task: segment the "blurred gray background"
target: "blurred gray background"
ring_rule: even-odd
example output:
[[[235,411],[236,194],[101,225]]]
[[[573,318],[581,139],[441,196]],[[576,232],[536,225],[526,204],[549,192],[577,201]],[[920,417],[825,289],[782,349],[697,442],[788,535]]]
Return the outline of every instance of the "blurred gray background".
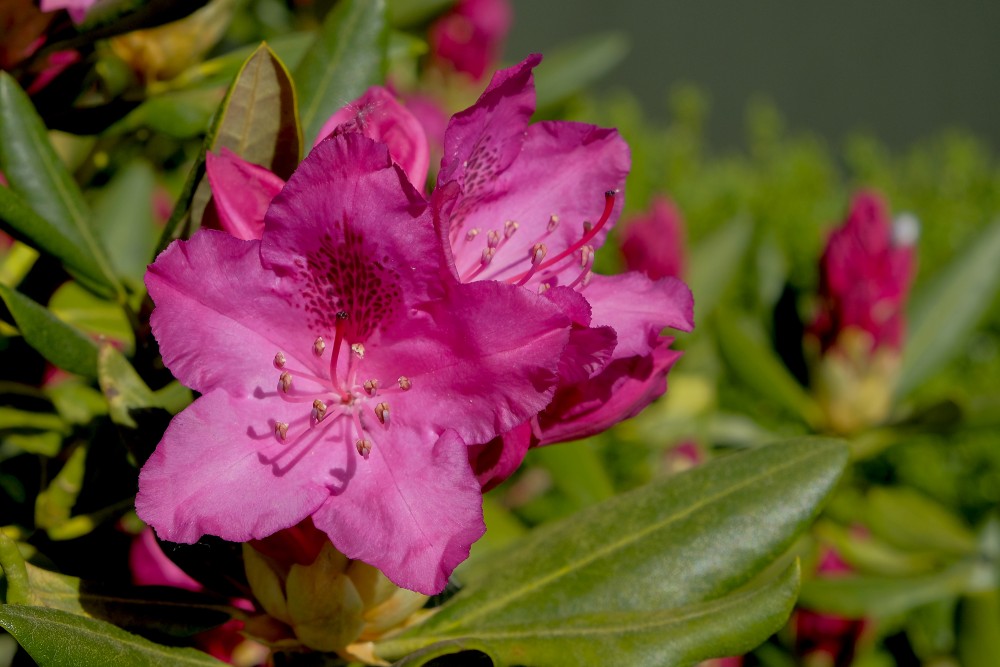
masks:
[[[619,29],[630,37],[631,49],[624,62],[601,81],[597,91],[624,87],[639,97],[650,118],[665,115],[667,91],[677,82],[695,83],[708,94],[711,102],[708,135],[716,148],[734,148],[743,144],[746,106],[752,95],[763,94],[775,103],[792,130],[811,130],[837,143],[852,129],[868,130],[895,148],[948,127],[964,127],[984,138],[995,151],[1000,147],[1000,3],[927,0],[828,1],[778,0],[665,0],[512,0],[516,17],[504,60],[515,61],[532,51],[548,52],[554,46],[586,34]]]

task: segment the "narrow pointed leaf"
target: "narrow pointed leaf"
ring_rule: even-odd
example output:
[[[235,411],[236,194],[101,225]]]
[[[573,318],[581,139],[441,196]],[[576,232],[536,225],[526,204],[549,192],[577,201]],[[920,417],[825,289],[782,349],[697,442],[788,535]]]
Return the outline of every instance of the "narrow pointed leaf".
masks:
[[[488,651],[501,664],[602,664],[598,657],[615,632],[535,641],[552,628],[616,626],[621,619],[635,615],[662,620],[720,600],[745,585],[779,557],[816,514],[845,466],[848,451],[838,441],[804,438],[725,457],[685,473],[589,507],[564,521],[542,527],[500,555],[492,554],[469,567],[463,575],[466,586],[427,621],[376,646],[377,654],[390,660],[442,642]],[[764,641],[773,623],[790,608],[794,583],[788,574],[780,586],[791,586],[767,615],[762,609],[754,624],[736,614],[712,614],[698,632],[738,637],[742,648]],[[688,656],[685,634],[696,630],[695,625],[658,633],[658,650],[667,655]],[[588,649],[593,659],[552,661],[560,643],[567,656]],[[626,655],[619,662],[632,665],[632,655]]]
[[[903,397],[945,364],[956,354],[984,312],[994,300],[1000,281],[1000,219],[983,231],[922,293],[915,298],[909,333],[903,352],[903,360],[896,392],[897,397]]]
[[[343,105],[359,97],[369,86],[381,83],[384,76],[389,33],[384,0],[343,0],[329,13],[320,29],[312,48],[306,54],[294,72],[294,77],[300,97],[301,121],[307,145],[313,144],[326,120]]]
[[[110,416],[114,422],[136,429],[137,425],[130,413],[130,409],[148,408],[159,404],[158,399],[127,360],[112,345],[102,345],[98,355],[98,377],[101,388],[108,402]]]
[[[786,408],[809,425],[816,426],[822,422],[821,412],[815,402],[789,372],[773,350],[765,341],[760,327],[747,316],[718,312],[715,330],[722,355],[738,377],[749,387]]]
[[[727,287],[742,264],[743,257],[749,245],[752,226],[746,218],[737,218],[703,240],[692,250],[688,281],[694,297],[699,317],[703,318],[712,312]]]
[[[66,257],[53,253],[107,294],[124,293],[104,252],[90,226],[90,214],[77,185],[49,142],[45,126],[37,114],[30,100],[10,75],[0,72],[0,169],[4,174],[12,191],[21,197],[26,204],[49,224],[35,229],[17,227],[17,231],[42,251],[65,251],[66,242],[76,245],[80,251]],[[13,215],[7,222],[13,226],[26,219],[23,215]],[[5,196],[3,209],[5,220],[10,203]],[[60,234],[64,240],[52,238],[53,234]]]
[[[96,377],[97,369],[97,344],[77,329],[55,317],[50,311],[18,292],[0,284],[0,296],[3,300],[28,344],[49,361],[63,370],[89,377]]]
[[[0,609],[0,626],[13,636],[40,667],[106,667],[110,665],[127,665],[131,667],[158,667],[165,665],[180,667],[218,667],[225,664],[195,649],[166,647],[125,631],[109,623],[51,608],[22,605],[2,605]]]
[[[547,55],[536,71],[537,107],[543,111],[563,102],[571,96],[584,90],[619,65],[628,53],[630,44],[627,36],[620,32],[609,32],[595,35],[589,35],[560,46]]]
[[[302,149],[302,134],[298,122],[296,95],[291,78],[284,65],[266,44],[262,44],[248,58],[236,76],[219,108],[201,151],[193,166],[183,191],[158,245],[160,251],[172,240],[185,237],[200,227],[202,218],[211,198],[211,192],[205,173],[205,153],[225,147],[249,161],[269,169],[286,179],[298,164]]]
[[[58,319],[75,327],[84,333],[107,338],[119,342],[128,353],[134,348],[134,334],[128,320],[121,306],[90,293],[74,281],[69,281],[58,287],[49,300],[48,308]]]

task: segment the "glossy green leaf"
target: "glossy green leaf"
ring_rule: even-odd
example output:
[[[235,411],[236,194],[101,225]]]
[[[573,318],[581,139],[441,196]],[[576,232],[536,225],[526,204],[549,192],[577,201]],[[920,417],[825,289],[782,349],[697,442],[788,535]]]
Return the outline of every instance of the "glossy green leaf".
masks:
[[[187,182],[161,238],[158,249],[162,250],[173,239],[187,236],[201,225],[202,216],[212,197],[205,173],[205,152],[227,148],[247,160],[269,169],[286,179],[298,164],[302,148],[301,131],[298,124],[296,95],[291,78],[281,61],[266,45],[262,44],[249,56],[232,83],[207,134],[203,148],[191,170]]]
[[[134,347],[134,334],[123,309],[119,304],[108,301],[89,292],[72,280],[60,286],[53,294],[48,305],[49,310],[60,320],[69,324],[90,335],[104,337],[121,343],[126,351],[131,351]]]
[[[614,496],[614,488],[606,466],[601,460],[600,456],[589,443],[575,443],[571,445],[541,447],[529,452],[528,460],[544,467],[548,472],[555,488],[570,500],[574,508],[579,509]]]
[[[342,106],[360,96],[369,86],[382,83],[384,76],[389,33],[384,0],[343,0],[327,15],[311,48],[294,71],[294,79],[299,96],[302,128],[308,146],[314,142],[327,119]]]
[[[961,519],[939,504],[914,490],[904,487],[875,487],[868,493],[868,508],[864,515],[864,520],[874,533],[895,546],[913,551],[930,551],[956,556],[972,554],[977,550],[977,538]]]
[[[231,608],[208,596],[177,588],[154,586],[132,587],[125,588],[86,581],[40,568],[25,563],[30,589],[26,604],[41,606],[108,621],[122,627],[134,629],[147,628],[175,636],[186,636],[218,626],[231,618]]]
[[[813,519],[845,466],[848,451],[838,441],[804,438],[736,454],[594,505],[560,522],[541,527],[505,551],[482,559],[464,572],[465,587],[424,623],[376,646],[377,654],[392,660],[443,642],[487,651],[499,664],[602,664],[608,642],[628,642],[627,624],[646,618],[665,625],[647,639],[664,655],[689,656],[679,662],[726,653],[732,646],[721,647],[706,637],[727,637],[743,651],[762,641],[784,618],[794,595],[794,577],[787,572],[778,587],[785,590],[760,608],[759,624],[735,612],[697,616],[696,609],[708,610],[754,578],[785,551],[797,534]],[[696,654],[686,638],[693,634],[706,640]],[[588,630],[560,637],[559,628]],[[630,654],[611,662],[635,664]]]
[[[159,134],[178,139],[190,139],[203,135],[208,129],[214,112],[218,109],[222,92],[210,89],[172,91],[149,98],[110,128],[105,134],[126,134],[145,127]]]
[[[557,47],[547,54],[535,72],[538,109],[545,110],[564,101],[572,95],[582,91],[612,70],[623,61],[629,50],[628,36],[619,32],[610,32],[596,35],[589,35]]]
[[[22,604],[28,601],[30,594],[30,582],[25,561],[14,539],[7,535],[4,529],[0,526],[0,566],[2,570],[6,586],[6,595],[5,602],[12,604]]]
[[[923,292],[914,298],[908,338],[904,347],[902,365],[896,391],[897,397],[903,397],[946,363],[957,353],[984,312],[993,301],[1000,283],[1000,219],[983,231],[944,271],[933,280]]]
[[[7,222],[26,240],[63,261],[91,285],[109,294],[122,294],[122,289],[107,258],[90,227],[90,215],[79,188],[49,142],[46,129],[29,99],[10,75],[0,71],[0,170],[4,173],[12,193],[20,197],[20,202],[6,195],[0,201],[0,211]],[[47,223],[40,225],[19,208],[22,202]],[[75,247],[75,251],[67,252],[67,244]]]
[[[136,159],[123,166],[109,183],[100,193],[94,204],[94,217],[97,235],[109,250],[110,260],[116,271],[128,284],[132,292],[144,291],[143,278],[147,265],[152,261],[158,234],[154,218],[153,205],[156,182],[153,168],[146,160]]]
[[[958,624],[958,653],[962,665],[987,665],[994,664],[1000,655],[1000,594],[994,589],[963,598],[961,602]]]
[[[52,402],[60,416],[67,421],[74,424],[88,424],[94,417],[107,414],[108,406],[103,394],[94,388],[87,382],[77,379],[69,379],[45,386],[45,393]]]
[[[690,271],[686,278],[695,300],[698,317],[703,319],[712,312],[735,275],[742,265],[742,260],[749,246],[752,229],[750,221],[744,218],[736,218],[700,242],[691,252]]]
[[[0,294],[26,341],[45,358],[55,365],[64,370],[89,377],[96,377],[97,367],[97,344],[77,329],[55,317],[51,312],[20,293],[0,285]]]
[[[614,664],[656,667],[691,664],[708,658],[742,654],[783,626],[793,607],[799,586],[798,566],[793,565],[774,581],[703,603],[653,611],[624,611],[575,616],[568,619],[556,619],[544,625],[528,623],[506,627],[499,631],[478,633],[468,645],[455,639],[435,645],[401,661],[399,667],[418,667],[434,657],[472,648],[494,656],[498,665],[523,664],[544,666]]]
[[[800,605],[812,610],[845,616],[850,618],[877,617],[881,618],[900,614],[929,603],[960,594],[967,590],[972,582],[973,568],[968,564],[962,563],[946,570],[924,575],[891,577],[871,576],[842,576],[805,581],[800,596]]]
[[[804,422],[815,427],[822,423],[821,411],[815,402],[788,371],[770,345],[766,342],[764,333],[758,324],[745,315],[720,310],[716,313],[715,330],[720,349],[725,360],[735,373],[746,385],[800,417]]]
[[[109,623],[55,609],[24,605],[0,605],[0,625],[15,638],[40,667],[106,667],[113,665],[136,667],[161,667],[165,665],[180,667],[218,667],[225,664],[195,649],[166,647],[125,631]]]

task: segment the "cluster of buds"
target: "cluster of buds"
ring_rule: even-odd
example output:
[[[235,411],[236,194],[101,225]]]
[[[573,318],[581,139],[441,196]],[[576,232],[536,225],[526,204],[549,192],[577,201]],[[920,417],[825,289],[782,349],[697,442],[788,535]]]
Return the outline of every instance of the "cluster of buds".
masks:
[[[904,309],[914,275],[917,222],[910,216],[901,216],[894,222],[890,221],[885,203],[875,193],[863,192],[856,196],[845,224],[832,232],[821,260],[819,312],[807,331],[807,346],[813,359],[815,392],[832,430],[842,433],[851,433],[881,421],[888,415],[899,369],[901,348],[905,333]]]
[[[307,519],[299,525],[279,532],[269,537],[243,544],[243,554],[247,578],[256,599],[266,614],[250,619],[246,624],[245,633],[276,649],[307,649],[337,653],[346,660],[387,665],[374,654],[371,642],[393,631],[406,627],[422,618],[421,609],[429,598],[418,593],[397,587],[377,569],[363,562],[349,559],[335,549],[328,538]]]

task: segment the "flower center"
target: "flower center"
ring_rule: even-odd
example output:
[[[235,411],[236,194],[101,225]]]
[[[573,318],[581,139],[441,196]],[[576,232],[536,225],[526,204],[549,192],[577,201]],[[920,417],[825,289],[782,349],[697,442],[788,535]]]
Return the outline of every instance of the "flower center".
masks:
[[[352,438],[359,454],[366,459],[376,444],[377,436],[389,428],[391,409],[386,396],[412,388],[412,382],[407,376],[400,376],[393,385],[383,387],[378,378],[365,376],[363,369],[366,352],[363,342],[348,340],[347,333],[357,329],[349,326],[349,314],[342,309],[336,313],[335,335],[330,346],[322,336],[316,338],[308,353],[319,359],[329,356],[329,362],[319,374],[290,366],[286,355],[280,351],[275,354],[272,365],[279,371],[277,386],[278,395],[289,405],[300,406],[298,414],[287,421],[274,420],[274,434],[279,441],[285,442],[292,438],[321,433],[332,423],[341,422],[341,430],[347,437]],[[378,426],[372,420],[373,416]]]
[[[594,257],[594,247],[591,242],[610,219],[618,190],[605,191],[605,205],[601,216],[596,224],[584,220],[582,235],[562,251],[550,256],[547,241],[560,224],[558,215],[551,215],[545,231],[528,246],[527,256],[508,258],[508,262],[497,272],[506,283],[523,286],[533,279],[537,281],[539,293],[549,288],[558,275],[570,270],[575,260],[579,265],[579,271],[575,279],[568,283],[571,288],[584,288],[589,281]],[[486,244],[478,259],[461,274],[461,282],[469,282],[476,279],[495,262],[511,238],[518,230],[519,224],[514,221],[506,221],[503,232],[491,230],[485,234]],[[475,243],[482,235],[482,230],[475,228],[468,231],[461,243],[465,245]],[[523,268],[526,261],[528,266]]]

